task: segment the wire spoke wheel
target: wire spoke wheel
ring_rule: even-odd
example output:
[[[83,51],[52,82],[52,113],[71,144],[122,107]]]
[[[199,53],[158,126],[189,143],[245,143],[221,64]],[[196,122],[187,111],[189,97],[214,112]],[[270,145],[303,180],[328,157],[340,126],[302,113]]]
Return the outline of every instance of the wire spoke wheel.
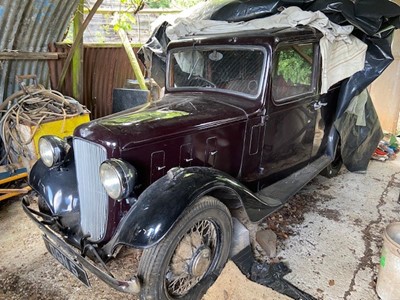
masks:
[[[169,269],[166,275],[166,283],[168,292],[172,295],[177,296],[183,296],[203,278],[211,263],[216,252],[217,236],[217,231],[215,226],[210,220],[203,220],[198,222],[187,232],[178,245],[170,262]]]
[[[218,200],[208,195],[198,200],[185,211],[183,216],[174,226],[163,240],[153,247],[144,250],[139,266],[139,275],[143,280],[142,299],[198,299],[205,291],[215,276],[219,274],[227,260],[229,255],[232,231],[232,221],[228,208]]]

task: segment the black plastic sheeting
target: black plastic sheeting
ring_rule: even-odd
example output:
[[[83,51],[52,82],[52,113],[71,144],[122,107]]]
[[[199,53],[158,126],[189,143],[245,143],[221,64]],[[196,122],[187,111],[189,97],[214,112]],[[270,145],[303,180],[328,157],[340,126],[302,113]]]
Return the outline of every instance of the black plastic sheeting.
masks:
[[[250,246],[248,246],[231,258],[232,260],[238,267],[244,275],[253,281],[270,288],[293,299],[300,300],[315,300],[315,298],[308,294],[302,291],[292,284],[284,279],[283,277],[292,271],[282,262],[274,264],[262,263],[257,262],[254,257]]]
[[[290,1],[280,0],[276,1],[255,0],[250,1],[233,1],[228,3],[221,8],[216,11],[212,14],[210,19],[215,20],[221,20],[231,22],[247,21],[256,18],[260,18],[275,14],[281,11],[282,7],[297,6],[302,7],[306,4],[314,2],[314,0],[294,0]]]
[[[234,22],[251,20],[249,19],[264,17],[278,13],[284,7],[297,6],[304,10],[315,11],[321,11],[327,15],[330,20],[340,25],[350,24],[369,35],[373,35],[383,29],[393,25],[398,28],[400,20],[398,15],[400,14],[398,5],[387,0],[362,0],[353,2],[349,0],[342,0],[338,1],[332,0],[256,0],[249,1],[241,0],[234,0],[217,10],[212,14],[211,19],[216,20],[234,21]]]
[[[226,2],[223,6],[217,5],[212,1],[207,1],[208,9],[214,5],[216,9],[211,14],[210,20],[245,21],[256,18],[264,17],[278,13],[284,8],[291,6],[297,6],[306,11],[323,11],[331,21],[340,25],[353,25],[355,28],[352,34],[365,42],[368,46],[365,64],[365,68],[342,82],[340,95],[338,101],[339,105],[336,114],[336,119],[340,119],[343,115],[352,99],[369,86],[389,65],[393,60],[390,46],[393,30],[400,27],[400,7],[396,4],[387,0],[357,0],[353,2],[349,0],[251,0],[235,0]],[[342,157],[345,165],[350,171],[366,171],[371,156],[382,136],[382,131],[372,103],[366,106],[367,126],[356,126],[351,117],[344,121],[347,126],[340,126],[339,134],[335,132],[332,138],[337,141],[340,135]],[[160,86],[164,86],[166,50],[168,39],[165,34],[165,29],[169,24],[163,23],[155,32],[141,52],[146,59],[152,61],[152,76]]]
[[[341,138],[341,153],[343,162],[350,171],[362,171],[366,169],[370,156],[366,157],[366,153],[373,153],[378,145],[374,141],[380,141],[383,135],[382,131],[379,125],[379,121],[370,96],[365,105],[365,112],[366,126],[355,126],[357,117],[353,114],[345,112],[335,124]]]

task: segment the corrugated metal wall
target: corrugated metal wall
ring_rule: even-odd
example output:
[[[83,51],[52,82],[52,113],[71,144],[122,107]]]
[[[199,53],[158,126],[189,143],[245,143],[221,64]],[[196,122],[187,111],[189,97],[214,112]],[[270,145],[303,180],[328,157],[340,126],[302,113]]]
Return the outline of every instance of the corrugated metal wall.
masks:
[[[87,106],[92,113],[92,118],[98,118],[110,114],[112,110],[112,94],[113,88],[119,88],[124,86],[127,79],[135,79],[133,72],[124,48],[120,47],[108,47],[95,48],[86,46],[84,49],[83,73],[84,71],[83,94],[83,104]],[[56,86],[64,63],[64,58],[56,61],[49,61],[50,72],[51,76],[51,82],[52,86]],[[71,75],[70,70],[66,77],[64,86],[59,90],[66,95],[72,95]],[[65,45],[59,45],[57,46],[51,45],[49,49],[53,52],[68,52],[69,48]],[[139,49],[134,49],[135,52]]]
[[[61,41],[66,32],[71,19],[78,5],[78,0],[0,0],[0,51],[39,52],[48,52],[48,43]],[[0,102],[20,88],[15,84],[15,75],[32,74],[37,74],[39,82],[48,86],[49,78],[49,74],[47,61],[29,60],[4,60],[0,62]]]

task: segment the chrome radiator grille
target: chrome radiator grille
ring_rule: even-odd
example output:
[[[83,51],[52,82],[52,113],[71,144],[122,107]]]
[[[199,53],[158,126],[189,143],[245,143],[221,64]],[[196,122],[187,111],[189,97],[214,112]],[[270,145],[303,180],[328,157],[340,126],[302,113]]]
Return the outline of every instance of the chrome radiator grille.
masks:
[[[107,159],[107,156],[105,148],[97,144],[76,138],[73,141],[73,145],[76,167],[76,172],[78,187],[81,218],[81,227],[84,234],[90,235],[89,240],[95,242],[100,240],[104,237],[106,229],[108,217],[108,197],[100,180],[99,173],[99,167],[101,163]]]

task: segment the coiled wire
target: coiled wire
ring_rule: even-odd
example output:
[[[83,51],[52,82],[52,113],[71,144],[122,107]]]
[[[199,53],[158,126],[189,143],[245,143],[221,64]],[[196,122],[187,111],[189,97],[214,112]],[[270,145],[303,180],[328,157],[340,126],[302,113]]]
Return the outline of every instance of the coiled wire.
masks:
[[[19,157],[24,157],[29,160],[35,159],[36,155],[28,147],[32,142],[34,136],[41,124],[57,120],[63,120],[86,113],[90,113],[87,109],[72,98],[65,96],[58,91],[45,89],[42,85],[25,87],[25,91],[18,91],[6,99],[0,106],[0,112],[4,114],[0,122],[0,132],[3,145],[3,156],[0,161],[0,165],[7,163],[18,163]],[[33,129],[28,138],[20,134],[21,124]],[[9,109],[3,110],[9,103],[13,103]]]

